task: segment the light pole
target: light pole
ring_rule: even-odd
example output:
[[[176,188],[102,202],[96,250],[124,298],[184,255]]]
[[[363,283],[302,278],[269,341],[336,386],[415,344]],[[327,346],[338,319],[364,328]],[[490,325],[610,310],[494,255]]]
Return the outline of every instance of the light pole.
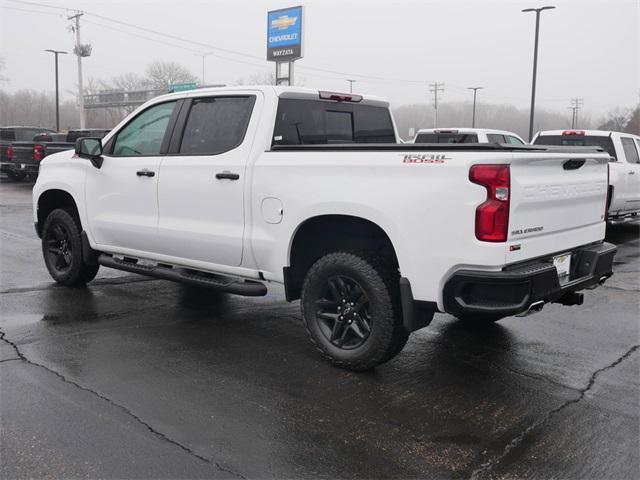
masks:
[[[538,47],[539,29],[540,13],[545,10],[555,9],[555,6],[545,6],[540,8],[530,8],[522,10],[522,12],[536,12],[535,38],[534,49],[533,72],[532,84],[529,131],[529,141],[531,141],[533,135],[534,115],[535,102],[536,82],[537,67]]]
[[[194,54],[194,55],[202,57],[202,86],[206,85],[205,84],[205,58],[208,56],[214,55],[214,52],[204,52],[206,53],[197,54],[199,53]]]
[[[469,90],[473,90],[473,107],[472,124],[472,128],[475,128],[476,118],[476,102],[477,90],[485,88],[480,86],[481,87],[468,87]]]
[[[44,51],[53,53],[55,57],[55,100],[56,122],[56,131],[60,131],[59,124],[59,91],[58,68],[58,54],[67,54],[67,51],[60,51],[51,49],[47,49]]]
[[[352,79],[347,79],[347,81],[348,81],[350,85],[349,84],[350,89],[350,93],[353,93],[353,83],[357,81]]]

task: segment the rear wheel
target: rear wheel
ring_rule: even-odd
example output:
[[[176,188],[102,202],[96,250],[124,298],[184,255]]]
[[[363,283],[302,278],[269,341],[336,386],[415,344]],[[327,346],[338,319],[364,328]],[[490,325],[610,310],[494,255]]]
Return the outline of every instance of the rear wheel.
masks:
[[[408,338],[401,321],[397,275],[392,274],[378,262],[359,254],[338,252],[323,256],[310,268],[303,282],[301,308],[306,327],[311,339],[323,356],[338,366],[357,371],[370,369],[393,358],[402,350]]]
[[[99,269],[99,264],[88,264],[84,262],[82,254],[82,245],[79,224],[72,212],[64,209],[56,209],[49,214],[44,223],[42,233],[42,249],[46,267],[54,280],[62,285],[71,286],[81,286],[94,279]]]

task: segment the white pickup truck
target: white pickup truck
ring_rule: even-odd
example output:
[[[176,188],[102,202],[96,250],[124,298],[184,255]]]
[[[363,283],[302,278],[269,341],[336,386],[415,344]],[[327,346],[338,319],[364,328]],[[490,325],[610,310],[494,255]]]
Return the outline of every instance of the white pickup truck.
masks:
[[[539,145],[590,146],[600,147],[610,155],[609,171],[608,220],[612,222],[636,218],[640,215],[640,136],[621,132],[597,130],[558,130],[538,132],[531,143]]]
[[[297,88],[268,86],[195,90],[158,97],[139,108],[102,139],[82,138],[74,150],[46,157],[33,190],[34,219],[48,270],[57,282],[70,286],[83,285],[94,278],[100,265],[243,295],[264,295],[269,282],[284,284],[287,301],[300,299],[304,324],[319,351],[338,366],[355,370],[369,369],[394,357],[404,346],[410,332],[427,325],[438,310],[469,321],[486,322],[538,310],[548,301],[574,306],[583,302],[580,290],[598,286],[611,275],[616,247],[604,242],[608,154],[596,148],[482,144],[420,145],[399,144],[388,103],[377,98]]]

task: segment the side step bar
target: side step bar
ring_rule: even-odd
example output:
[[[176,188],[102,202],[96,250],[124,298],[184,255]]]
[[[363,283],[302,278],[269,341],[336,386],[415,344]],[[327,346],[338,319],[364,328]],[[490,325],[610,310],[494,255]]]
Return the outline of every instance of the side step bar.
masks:
[[[159,264],[155,265],[142,264],[136,259],[125,258],[121,259],[105,254],[100,254],[97,259],[99,264],[107,267],[153,277],[197,286],[217,289],[229,293],[245,296],[264,296],[267,292],[266,286],[262,283],[256,281],[246,280],[206,273],[188,269]]]

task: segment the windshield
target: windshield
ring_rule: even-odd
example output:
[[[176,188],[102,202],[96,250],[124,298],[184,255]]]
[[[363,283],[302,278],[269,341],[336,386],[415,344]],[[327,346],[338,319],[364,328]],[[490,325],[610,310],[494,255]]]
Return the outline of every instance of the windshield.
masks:
[[[601,147],[612,157],[616,158],[615,149],[611,137],[607,136],[579,135],[542,135],[537,137],[533,143],[537,145],[571,146],[590,146]]]

